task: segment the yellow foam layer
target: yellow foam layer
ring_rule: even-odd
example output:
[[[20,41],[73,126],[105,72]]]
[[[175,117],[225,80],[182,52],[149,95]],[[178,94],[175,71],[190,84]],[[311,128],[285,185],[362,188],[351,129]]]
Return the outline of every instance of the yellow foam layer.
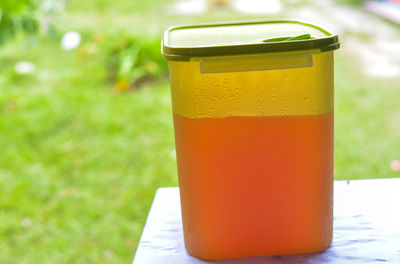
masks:
[[[300,115],[311,115],[327,113],[333,110],[333,51],[312,54],[312,64],[301,68],[254,70],[254,64],[246,58],[240,66],[240,70],[246,70],[246,63],[248,63],[248,68],[253,70],[236,72],[225,72],[223,63],[217,67],[222,67],[220,73],[201,73],[200,59],[187,62],[177,61],[169,61],[172,100],[174,112],[182,116],[194,118],[208,117],[212,118],[232,116],[277,116]],[[227,67],[233,67],[231,62]]]

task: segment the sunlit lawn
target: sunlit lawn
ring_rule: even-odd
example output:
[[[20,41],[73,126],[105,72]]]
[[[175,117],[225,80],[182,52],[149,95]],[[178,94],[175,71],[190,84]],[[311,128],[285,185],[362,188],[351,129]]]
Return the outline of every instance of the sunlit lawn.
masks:
[[[114,92],[107,78],[101,55],[102,50],[93,43],[96,34],[112,31],[112,26],[104,27],[103,14],[118,30],[147,35],[145,28],[149,25],[149,34],[160,34],[165,22],[158,20],[152,24],[152,18],[141,21],[141,26],[128,23],[139,19],[125,10],[131,1],[121,1],[117,7],[100,8],[92,1],[80,7],[77,0],[60,20],[72,22],[60,24],[60,30],[83,28],[83,43],[76,51],[60,51],[58,39],[39,39],[35,45],[28,44],[24,41],[14,42],[0,49],[0,190],[0,263],[131,263],[154,192],[159,186],[177,186],[171,107],[167,79],[158,80],[132,92],[120,94]],[[358,72],[357,62],[351,57],[338,51],[336,64],[335,159],[336,179],[382,178],[400,176],[390,170],[389,164],[392,159],[400,159],[400,141],[397,137],[400,132],[399,81],[379,81],[368,79]],[[35,75],[22,77],[14,73],[14,64],[22,59],[35,63],[38,71]],[[150,12],[152,6],[146,6],[140,12]],[[169,17],[165,19],[173,23],[174,18]],[[189,18],[175,18],[180,22]],[[86,18],[90,23],[82,23]]]

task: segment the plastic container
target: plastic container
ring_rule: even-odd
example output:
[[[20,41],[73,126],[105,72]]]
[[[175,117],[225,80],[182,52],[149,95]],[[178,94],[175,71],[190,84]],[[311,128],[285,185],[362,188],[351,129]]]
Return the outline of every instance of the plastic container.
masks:
[[[206,260],[241,257],[308,253],[321,251],[329,247],[332,239],[333,147],[333,50],[339,48],[338,37],[314,25],[293,21],[259,21],[238,23],[171,27],[165,33],[162,52],[169,63],[179,182],[185,243],[188,252],[193,256]]]

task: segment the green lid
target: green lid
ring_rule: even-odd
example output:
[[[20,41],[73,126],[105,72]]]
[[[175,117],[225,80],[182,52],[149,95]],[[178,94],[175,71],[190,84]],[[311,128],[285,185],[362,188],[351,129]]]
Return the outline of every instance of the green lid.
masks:
[[[162,54],[168,60],[181,60],[186,61],[193,57],[247,54],[275,52],[318,49],[322,51],[326,51],[338,49],[340,45],[338,36],[331,33],[317,26],[310,24],[297,21],[287,20],[275,20],[273,21],[259,21],[196,25],[181,26],[171,27],[165,31],[162,46]]]

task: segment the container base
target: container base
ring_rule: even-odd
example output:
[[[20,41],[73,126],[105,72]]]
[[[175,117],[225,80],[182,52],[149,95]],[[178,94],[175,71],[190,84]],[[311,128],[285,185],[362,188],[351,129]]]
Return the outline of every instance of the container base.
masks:
[[[332,243],[329,243],[329,245],[319,248],[311,249],[306,251],[302,250],[295,251],[297,250],[288,251],[287,253],[283,253],[271,252],[266,251],[253,254],[228,254],[224,256],[215,256],[203,254],[197,254],[196,252],[192,252],[186,248],[186,249],[190,256],[194,257],[201,260],[207,261],[211,261],[229,259],[238,259],[240,258],[259,257],[280,256],[295,255],[314,254],[322,252],[330,248]]]

